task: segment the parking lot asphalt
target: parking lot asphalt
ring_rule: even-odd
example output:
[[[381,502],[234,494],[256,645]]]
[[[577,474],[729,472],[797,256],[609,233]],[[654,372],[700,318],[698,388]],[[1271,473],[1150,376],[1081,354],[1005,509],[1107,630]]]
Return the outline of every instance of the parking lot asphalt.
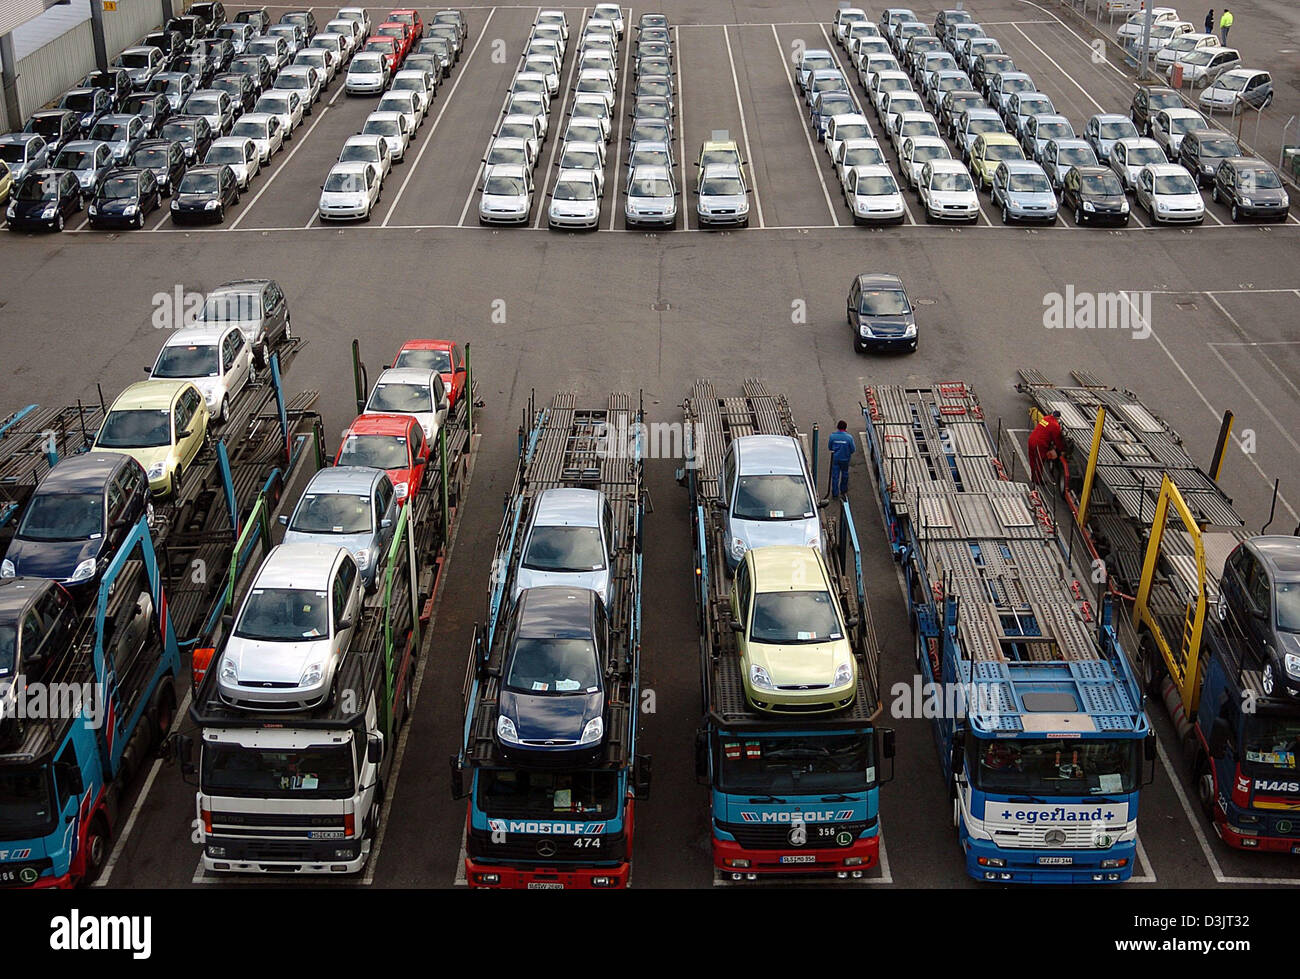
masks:
[[[754,375],[788,396],[802,429],[828,432],[839,417],[860,431],[863,385],[965,379],[980,393],[988,417],[1010,431],[1026,428],[1028,403],[1015,391],[1016,368],[1034,367],[1063,380],[1076,368],[1135,391],[1182,434],[1193,456],[1208,463],[1222,410],[1236,411],[1236,444],[1221,480],[1254,531],[1268,519],[1273,479],[1282,479],[1275,529],[1300,525],[1300,333],[1300,231],[1296,223],[1234,226],[1212,202],[1203,227],[1102,229],[1002,227],[985,194],[978,226],[927,227],[911,193],[907,223],[883,230],[856,228],[788,70],[795,45],[836,48],[825,35],[835,4],[785,1],[706,5],[670,0],[657,5],[676,27],[678,151],[688,187],[699,143],[720,128],[742,144],[755,186],[749,230],[698,234],[693,213],[677,233],[623,232],[620,195],[607,192],[598,233],[574,234],[528,229],[479,229],[474,211],[479,166],[537,6],[469,6],[470,39],[369,224],[324,228],[313,218],[320,180],[377,99],[342,96],[339,80],[221,227],[177,230],[155,219],[144,232],[5,236],[0,242],[0,359],[6,408],[115,395],[151,361],[163,339],[149,321],[154,297],[257,273],[280,281],[306,345],[287,376],[289,390],[318,389],[330,450],[353,415],[348,342],[357,337],[372,370],[409,337],[442,336],[469,343],[483,398],[481,447],[424,661],[417,704],[378,850],[361,879],[309,881],[320,886],[452,886],[466,807],[448,797],[447,766],[461,729],[461,689],[472,627],[482,616],[494,538],[514,470],[518,426],[530,393],[641,391],[649,421],[675,421],[692,379],[709,376],[728,388]],[[694,782],[692,743],[700,712],[686,493],[674,482],[675,459],[649,461],[642,682],[656,691],[657,712],[643,724],[655,770],[651,799],[638,807],[634,887],[710,887],[708,791]],[[1190,776],[1161,704],[1150,705],[1163,753],[1142,803],[1140,862],[1130,887],[1300,886],[1296,858],[1227,850],[1195,806]],[[896,777],[881,793],[885,860],[869,887],[968,887],[927,720],[899,720]],[[1085,29],[1062,3],[997,0],[966,5],[1077,126],[1095,111],[1126,111],[1132,87],[1119,65],[1093,63]],[[166,764],[137,783],[126,828],[102,887],[228,886],[198,872],[193,790]],[[852,469],[850,496],[866,553],[869,594],[882,645],[884,689],[913,675],[907,612],[862,454]],[[898,272],[918,306],[919,350],[910,356],[857,356],[844,320],[844,297],[853,275],[867,271]],[[1067,290],[1151,292],[1149,331],[1045,329],[1044,301]],[[1242,5],[1232,41],[1287,46],[1261,23],[1279,3]],[[606,180],[621,186],[628,74],[624,69]],[[1262,58],[1281,84],[1272,116],[1294,110],[1296,78]],[[565,6],[573,25],[589,8]],[[929,23],[939,5],[913,8]],[[564,100],[573,51],[560,76]]]

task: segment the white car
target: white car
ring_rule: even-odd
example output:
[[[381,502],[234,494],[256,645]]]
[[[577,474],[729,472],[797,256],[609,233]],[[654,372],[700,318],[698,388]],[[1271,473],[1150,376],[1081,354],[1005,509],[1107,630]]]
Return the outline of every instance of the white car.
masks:
[[[295,92],[302,104],[304,113],[308,115],[312,114],[312,106],[320,99],[322,84],[322,75],[311,65],[288,65],[279,72],[270,93],[283,92]]]
[[[562,38],[567,41],[569,34],[569,27],[566,15],[562,10],[553,9],[539,11],[534,22],[534,26],[553,26],[560,30]]]
[[[1170,160],[1178,160],[1183,135],[1191,131],[1208,128],[1208,123],[1202,115],[1194,109],[1185,107],[1161,109],[1151,120],[1151,136],[1162,148]]]
[[[303,65],[312,67],[319,73],[324,80],[322,87],[327,86],[337,75],[340,65],[339,60],[335,54],[327,48],[313,47],[308,47],[301,50],[296,54],[293,62],[295,66]]]
[[[437,84],[435,74],[422,69],[404,69],[397,72],[392,81],[390,91],[405,91],[414,93],[422,118],[426,117],[433,100]]]
[[[578,64],[578,70],[597,69],[610,72],[617,76],[617,62],[614,54],[604,48],[584,48],[579,51]]]
[[[842,45],[846,44],[850,27],[860,23],[864,24],[869,23],[868,15],[863,9],[854,7],[840,7],[836,12],[833,25],[837,42]]]
[[[624,226],[629,228],[645,224],[672,228],[677,222],[677,186],[673,179],[673,172],[666,167],[637,167],[628,177],[627,200],[623,208]]]
[[[253,177],[261,171],[261,154],[255,142],[247,137],[231,136],[217,139],[212,142],[203,162],[207,165],[228,164],[235,174],[241,191],[247,190]]]
[[[361,131],[365,135],[379,135],[384,137],[395,162],[402,162],[409,144],[411,135],[405,116],[398,112],[372,112],[366,119]]]
[[[251,139],[257,147],[263,164],[267,164],[273,154],[283,148],[285,132],[278,115],[260,112],[243,114],[232,127],[231,136]]]
[[[362,7],[343,7],[337,13],[337,19],[344,19],[356,22],[360,27],[360,43],[367,39],[371,30],[371,21],[366,8]]]
[[[566,142],[561,145],[556,165],[563,170],[589,170],[595,175],[599,192],[603,194],[604,184],[605,150],[603,142]]]
[[[538,158],[543,140],[539,121],[535,117],[528,115],[506,115],[494,135],[497,139],[503,137],[524,139],[530,143],[530,150],[534,159]]]
[[[1121,46],[1139,41],[1143,33],[1147,15],[1146,11],[1141,9],[1130,14],[1117,33],[1117,39]],[[1177,9],[1170,7],[1154,7],[1151,11],[1151,17],[1153,25],[1167,21],[1175,21],[1179,19]]]
[[[1215,47],[1219,45],[1219,39],[1215,34],[1201,33],[1185,33],[1169,42],[1158,51],[1155,56],[1155,65],[1157,70],[1165,72],[1174,64],[1195,50],[1206,47]]]
[[[866,117],[858,113],[843,113],[832,117],[828,120],[824,144],[830,158],[834,162],[841,145],[845,140],[874,138],[874,134]]]
[[[900,151],[904,140],[909,137],[922,136],[941,137],[937,121],[929,112],[918,112],[908,111],[895,116],[894,126],[890,131],[891,141],[896,152]]]
[[[376,107],[376,112],[387,113],[396,113],[401,115],[412,138],[424,118],[415,92],[391,89],[381,97]]]
[[[898,116],[905,112],[928,112],[920,95],[911,90],[912,89],[884,92],[881,100],[880,121],[887,132],[893,128]]]
[[[521,70],[514,77],[512,81],[510,91],[512,95],[520,93],[533,93],[542,97],[545,110],[549,113],[550,107],[550,91],[546,75],[540,72],[536,72]]]
[[[531,170],[536,168],[537,160],[532,154],[531,146],[527,140],[510,137],[497,137],[490,143],[487,155],[483,159],[485,176],[495,166],[505,165],[509,166],[520,165],[526,166]]]
[[[1155,223],[1200,223],[1204,221],[1205,209],[1204,202],[1195,178],[1180,164],[1170,163],[1156,163],[1142,166],[1134,183],[1135,204],[1146,209]]]
[[[408,414],[414,416],[421,426],[428,444],[434,444],[447,415],[449,402],[440,374],[436,371],[410,367],[385,369],[379,376],[365,406],[365,412]]]
[[[748,227],[749,221],[748,189],[741,167],[731,163],[710,163],[705,166],[699,176],[696,213],[701,227],[727,225]]]
[[[373,208],[378,201],[383,179],[374,163],[335,163],[322,186],[318,207],[319,216],[323,220],[358,219],[368,220]]]
[[[571,117],[565,129],[563,142],[595,142],[604,146],[608,141],[608,131],[605,125],[599,119],[591,118]]]
[[[849,166],[845,171],[843,182],[844,196],[856,224],[875,222],[892,222],[901,223],[905,217],[905,207],[902,194],[890,168],[882,163],[873,165]]]
[[[1139,171],[1146,165],[1156,163],[1160,164],[1167,163],[1168,159],[1159,143],[1148,137],[1126,137],[1115,141],[1112,146],[1108,162],[1110,167],[1120,178],[1126,190],[1133,190]]]
[[[616,98],[616,87],[614,74],[607,70],[598,68],[586,68],[579,73],[575,88],[576,93],[601,95],[612,109]]]
[[[553,229],[595,229],[599,223],[601,203],[601,190],[594,171],[586,169],[560,169],[550,196],[551,200],[548,210],[548,226]]]
[[[878,141],[874,138],[846,140],[842,143],[834,161],[837,176],[842,186],[846,181],[848,169],[857,166],[887,165],[886,159]]]
[[[1154,57],[1160,50],[1177,39],[1195,32],[1195,27],[1191,22],[1174,20],[1153,25],[1149,37],[1147,49],[1150,55]],[[1140,52],[1141,48],[1141,35],[1132,40],[1134,49]]]
[[[390,72],[382,54],[375,51],[361,51],[354,57],[349,67],[345,82],[345,89],[348,95],[370,94],[382,92],[388,84]]]
[[[492,167],[485,175],[479,202],[479,224],[527,224],[532,208],[534,188],[531,168],[525,165],[511,164],[501,164]]]
[[[346,140],[338,158],[338,163],[368,163],[377,167],[381,180],[386,179],[391,172],[393,161],[387,140],[381,135],[353,135]]]
[[[554,58],[548,55],[537,54],[526,56],[523,60],[521,68],[522,72],[539,74],[545,79],[546,89],[552,97],[559,95],[560,67]]]
[[[903,142],[899,155],[899,165],[906,184],[910,187],[917,187],[925,164],[933,160],[941,160],[952,159],[951,153],[946,142],[941,137],[927,136],[907,137]]]
[[[630,145],[626,163],[628,179],[637,166],[660,166],[672,170],[674,166],[674,160],[671,146],[668,142],[652,140],[638,140]]]
[[[936,160],[927,163],[922,170],[918,184],[919,199],[926,212],[927,222],[939,220],[977,221],[981,212],[975,185],[965,165],[955,160]]]
[[[523,92],[510,95],[505,109],[505,116],[530,116],[538,122],[540,139],[544,142],[548,133],[548,127],[549,119],[547,105],[547,99],[544,93],[532,92]]]
[[[175,331],[166,340],[150,372],[150,379],[191,381],[203,396],[210,416],[216,422],[225,422],[229,417],[230,403],[236,399],[254,375],[252,351],[240,327],[233,324],[224,326],[191,327]]]
[[[612,119],[610,107],[599,94],[576,94],[571,111],[571,120],[588,119],[594,120],[601,126],[604,143],[610,140]],[[667,121],[670,129],[671,122]]]
[[[555,41],[543,38],[530,38],[525,47],[524,58],[537,54],[544,54],[553,58],[558,64],[562,64],[564,60],[560,47]]]
[[[328,21],[323,30],[327,33],[337,34],[344,39],[345,50],[343,60],[352,56],[361,42],[362,30],[361,25],[356,21],[341,18]],[[330,73],[330,78],[336,72],[337,66]]]
[[[305,104],[296,91],[279,91],[269,90],[259,97],[254,107],[254,112],[274,115],[278,117],[287,139],[292,139],[292,131],[302,123],[305,109]]]
[[[595,5],[592,16],[607,20],[614,24],[619,38],[623,37],[625,30],[625,25],[622,6],[616,3],[601,3]]]

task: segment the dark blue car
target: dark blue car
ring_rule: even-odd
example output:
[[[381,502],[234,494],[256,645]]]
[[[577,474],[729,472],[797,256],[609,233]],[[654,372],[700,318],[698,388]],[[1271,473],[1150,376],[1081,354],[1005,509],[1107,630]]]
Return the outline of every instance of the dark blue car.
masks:
[[[564,586],[545,586],[523,590],[513,610],[504,657],[496,727],[497,741],[506,757],[526,755],[535,763],[580,764],[598,759],[603,746],[605,729],[604,669],[609,659],[609,630],[605,607],[594,590]]]

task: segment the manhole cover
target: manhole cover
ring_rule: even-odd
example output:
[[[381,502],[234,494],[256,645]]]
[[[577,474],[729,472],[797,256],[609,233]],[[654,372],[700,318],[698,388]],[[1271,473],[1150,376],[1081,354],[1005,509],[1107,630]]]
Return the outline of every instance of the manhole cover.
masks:
[[[914,300],[916,305],[925,306],[935,305],[937,301],[933,299],[923,298]]]
[[[671,309],[671,304],[666,301],[659,301],[652,305],[652,309],[655,311],[667,311]]]
[[[1187,301],[1183,302],[1178,302],[1175,304],[1177,309],[1181,311],[1195,311],[1199,308],[1195,302]]]

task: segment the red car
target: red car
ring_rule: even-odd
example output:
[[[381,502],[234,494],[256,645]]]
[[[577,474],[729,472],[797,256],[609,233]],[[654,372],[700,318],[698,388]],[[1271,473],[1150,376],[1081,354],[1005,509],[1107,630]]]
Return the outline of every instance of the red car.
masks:
[[[379,25],[371,35],[372,39],[386,37],[391,37],[397,45],[398,59],[399,65],[404,61],[414,42],[414,34],[412,26],[401,22],[386,22]]]
[[[381,37],[372,36],[367,42],[363,49],[365,51],[376,51],[381,52],[391,72],[396,72],[400,66],[401,60],[401,47],[398,38],[386,36]]]
[[[448,395],[450,408],[454,410],[465,387],[467,370],[460,344],[445,340],[420,339],[407,341],[399,350],[392,367],[412,367],[439,372]]]
[[[422,38],[424,34],[424,24],[417,10],[408,8],[401,8],[391,10],[386,22],[400,22],[413,27],[412,41]]]
[[[362,466],[386,470],[393,482],[398,500],[403,502],[421,490],[430,455],[421,426],[413,416],[402,414],[369,413],[358,416],[345,432],[334,465]]]

